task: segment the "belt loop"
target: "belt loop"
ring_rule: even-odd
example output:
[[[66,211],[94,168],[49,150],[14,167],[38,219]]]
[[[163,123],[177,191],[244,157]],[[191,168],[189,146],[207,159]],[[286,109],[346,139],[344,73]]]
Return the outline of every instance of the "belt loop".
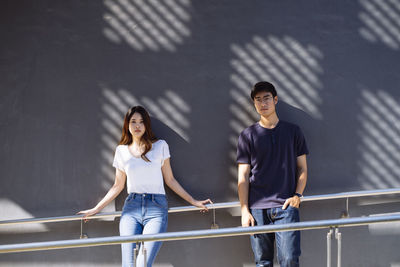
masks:
[[[151,194],[152,198],[153,203],[154,201],[154,194]]]

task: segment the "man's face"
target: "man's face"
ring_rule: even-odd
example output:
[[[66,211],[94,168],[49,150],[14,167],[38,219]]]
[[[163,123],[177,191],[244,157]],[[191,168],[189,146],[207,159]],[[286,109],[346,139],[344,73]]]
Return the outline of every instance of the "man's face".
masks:
[[[277,96],[273,97],[273,95],[269,92],[260,92],[255,95],[254,99],[254,103],[257,113],[258,113],[262,116],[267,117],[274,113],[275,113],[275,105],[277,104],[278,98]]]

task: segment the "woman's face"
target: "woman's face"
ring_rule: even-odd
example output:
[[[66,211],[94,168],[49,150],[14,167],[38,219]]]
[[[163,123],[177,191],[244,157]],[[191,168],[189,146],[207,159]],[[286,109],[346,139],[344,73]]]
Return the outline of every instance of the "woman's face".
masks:
[[[132,116],[129,123],[129,130],[133,138],[137,138],[140,139],[143,135],[144,134],[146,129],[144,124],[143,119],[140,113],[135,112]]]

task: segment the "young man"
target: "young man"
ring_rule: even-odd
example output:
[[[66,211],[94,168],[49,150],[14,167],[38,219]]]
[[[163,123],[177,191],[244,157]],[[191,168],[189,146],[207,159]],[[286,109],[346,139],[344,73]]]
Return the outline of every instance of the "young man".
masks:
[[[241,221],[243,227],[258,225],[280,224],[299,222],[299,210],[300,198],[305,188],[307,179],[307,170],[306,155],[308,151],[304,137],[299,127],[291,123],[279,120],[275,109],[279,98],[274,87],[270,82],[257,82],[250,93],[257,112],[260,116],[260,120],[243,131],[239,137],[237,149],[238,177],[238,192],[241,205]],[[273,266],[274,250],[274,244],[275,238],[278,254],[278,260],[281,267],[299,266],[300,246],[300,231],[295,231],[251,235],[251,243],[255,258],[256,266]]]

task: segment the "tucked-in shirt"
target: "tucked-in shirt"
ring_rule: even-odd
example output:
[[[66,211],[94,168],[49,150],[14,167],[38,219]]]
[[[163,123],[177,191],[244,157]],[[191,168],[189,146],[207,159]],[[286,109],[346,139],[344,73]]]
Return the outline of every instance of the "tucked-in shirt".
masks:
[[[165,160],[170,157],[170,154],[168,144],[163,140],[158,140],[152,144],[152,147],[150,151],[146,153],[146,157],[151,161],[149,163],[140,157],[134,157],[128,148],[128,145],[121,145],[117,146],[113,162],[113,166],[126,173],[127,177],[127,189],[128,193],[142,193],[165,194],[163,178],[161,168],[163,165]]]
[[[292,197],[295,192],[297,184],[296,170],[297,168],[297,157],[308,153],[306,142],[303,133],[297,125],[283,121],[279,121],[277,125],[272,129],[264,128],[258,122],[242,131],[238,139],[237,152],[237,163],[250,164],[251,170],[249,180],[249,196],[248,203],[250,208],[257,209],[262,209],[282,206],[287,198]]]

